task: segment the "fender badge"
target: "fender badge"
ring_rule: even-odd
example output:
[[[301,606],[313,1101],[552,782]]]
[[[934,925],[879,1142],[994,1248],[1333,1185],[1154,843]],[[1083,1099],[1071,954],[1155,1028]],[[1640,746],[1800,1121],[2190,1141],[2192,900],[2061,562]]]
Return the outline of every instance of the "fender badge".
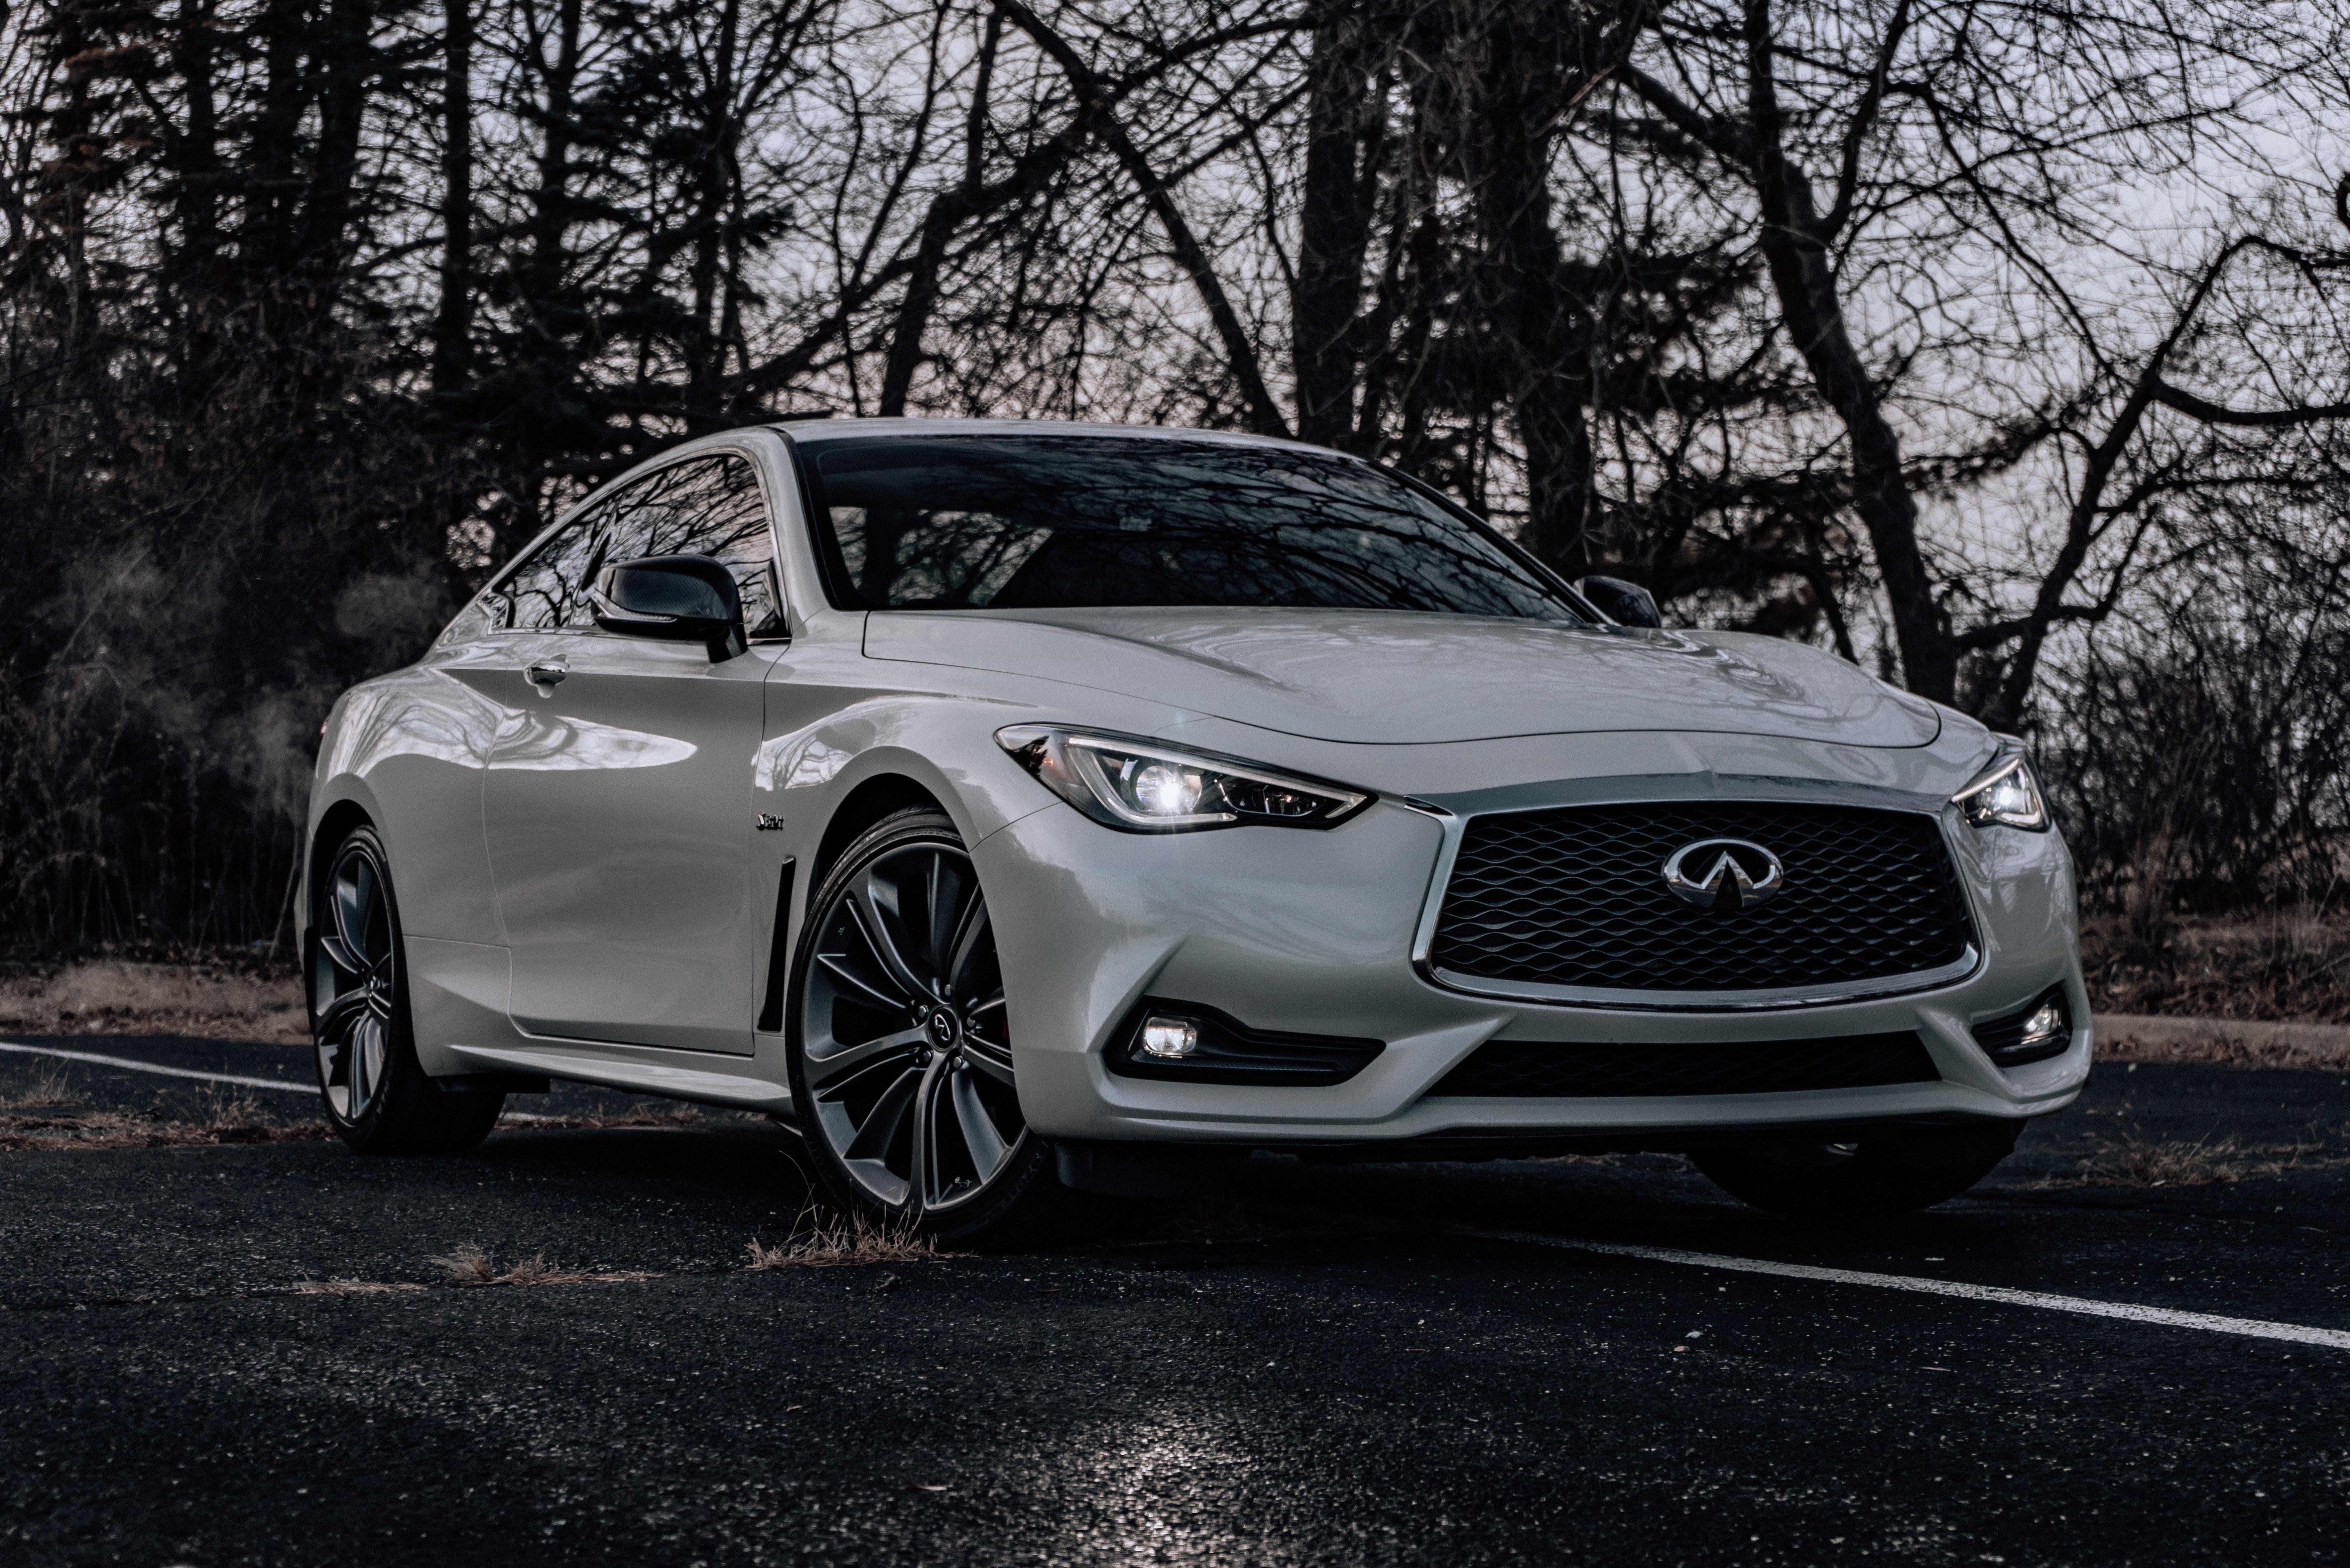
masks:
[[[754,824],[755,830],[764,832],[780,830],[785,826],[785,821],[781,816],[763,812],[756,815]]]

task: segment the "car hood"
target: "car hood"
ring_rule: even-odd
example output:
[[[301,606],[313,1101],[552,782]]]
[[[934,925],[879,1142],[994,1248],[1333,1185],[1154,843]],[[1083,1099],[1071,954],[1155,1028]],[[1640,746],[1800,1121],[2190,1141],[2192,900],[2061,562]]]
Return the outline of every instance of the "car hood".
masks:
[[[1213,609],[879,612],[868,616],[863,647],[869,657],[947,665],[1072,682],[1300,736],[1357,743],[1427,743],[1538,734],[1634,731],[1721,732],[1890,748],[1929,745],[1940,732],[1939,711],[1830,653],[1782,639],[1737,632],[1699,635],[1414,612]]]

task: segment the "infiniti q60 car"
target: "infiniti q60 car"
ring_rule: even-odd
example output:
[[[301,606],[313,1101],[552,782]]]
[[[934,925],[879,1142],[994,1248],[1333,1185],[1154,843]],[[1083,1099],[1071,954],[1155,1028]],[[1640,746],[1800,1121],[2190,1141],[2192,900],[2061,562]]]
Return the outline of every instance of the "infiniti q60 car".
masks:
[[[2083,1085],[2091,1050],[2070,864],[2021,744],[1810,647],[1765,636],[1664,630],[1643,591],[1606,578],[1571,585],[1441,495],[1378,465],[1284,441],[1163,430],[999,421],[833,421],[747,429],[681,444],[591,494],[494,576],[413,665],[353,688],[333,709],[317,763],[300,918],[319,1080],[333,1127],[359,1151],[461,1150],[486,1135],[507,1096],[566,1080],[767,1113],[796,1130],[836,1204],[954,1239],[1038,1227],[1072,1192],[1180,1192],[1250,1152],[1380,1161],[1625,1149],[1682,1151],[1729,1192],[1781,1212],[1898,1213],[1963,1192]]]

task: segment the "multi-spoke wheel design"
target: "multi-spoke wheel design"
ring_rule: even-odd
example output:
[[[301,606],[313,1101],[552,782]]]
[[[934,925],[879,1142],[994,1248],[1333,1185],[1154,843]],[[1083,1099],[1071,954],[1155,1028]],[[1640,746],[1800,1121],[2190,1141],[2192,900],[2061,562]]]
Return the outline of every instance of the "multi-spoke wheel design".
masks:
[[[325,872],[314,885],[307,980],[320,1089],[333,1130],[356,1150],[372,1154],[463,1151],[479,1143],[494,1127],[504,1099],[503,1090],[436,1082],[426,1075],[417,1057],[403,962],[399,912],[383,844],[371,826],[353,828],[324,861]]]
[[[312,993],[319,1081],[329,1107],[343,1123],[359,1124],[385,1090],[391,1051],[393,1013],[398,992],[398,955],[385,869],[374,839],[356,835],[342,845],[326,879],[313,960]]]
[[[967,1210],[1024,1168],[1031,1141],[1016,1097],[1002,976],[988,909],[971,861],[950,829],[899,830],[894,841],[854,847],[819,894],[799,971],[797,1064],[809,1104],[804,1120],[864,1198],[882,1207],[927,1220]]]

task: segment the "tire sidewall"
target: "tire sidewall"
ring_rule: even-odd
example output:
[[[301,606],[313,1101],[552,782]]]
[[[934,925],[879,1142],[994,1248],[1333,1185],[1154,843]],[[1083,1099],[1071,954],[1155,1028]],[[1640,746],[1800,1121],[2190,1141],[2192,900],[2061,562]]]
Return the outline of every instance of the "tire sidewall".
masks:
[[[314,1072],[319,1084],[321,1109],[335,1132],[353,1147],[366,1152],[386,1139],[385,1124],[395,1100],[413,1095],[423,1073],[415,1057],[404,932],[388,851],[380,834],[370,826],[361,826],[346,834],[325,862],[313,890],[312,909],[328,909],[336,870],[353,845],[364,845],[373,860],[383,895],[391,944],[394,980],[382,1083],[364,1114],[354,1121],[338,1115],[327,1093],[326,1070],[317,1033],[319,1011],[316,993],[320,923],[314,919],[306,966],[305,982],[311,1025]]]
[[[893,1209],[877,1200],[846,1170],[822,1127],[806,1077],[803,1016],[807,981],[828,912],[842,889],[871,864],[889,853],[912,845],[933,844],[969,857],[969,849],[951,819],[936,807],[910,807],[881,819],[853,840],[830,865],[811,895],[793,956],[785,1007],[785,1062],[796,1127],[807,1147],[819,1185],[835,1207],[882,1223],[901,1223],[917,1213],[912,1205]],[[941,1214],[920,1214],[916,1221],[924,1232],[943,1241],[1001,1240],[1060,1191],[1052,1144],[1032,1130],[1015,1165],[986,1193]]]

